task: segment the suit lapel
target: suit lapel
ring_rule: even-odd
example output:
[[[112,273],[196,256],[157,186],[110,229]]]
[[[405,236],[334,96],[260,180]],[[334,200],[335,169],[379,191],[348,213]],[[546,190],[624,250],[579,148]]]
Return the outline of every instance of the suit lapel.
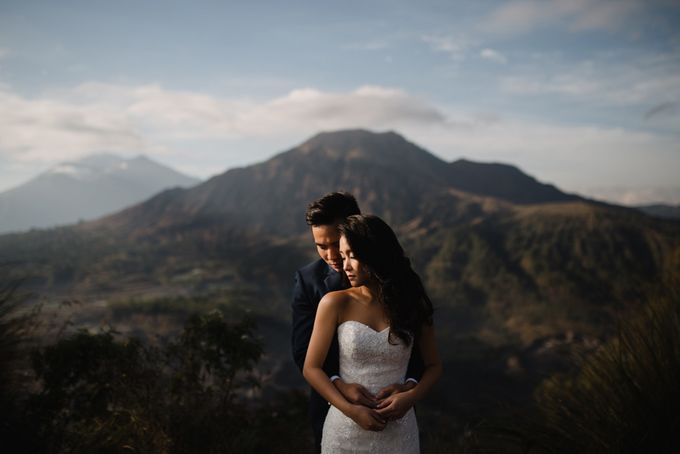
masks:
[[[324,284],[326,287],[326,293],[333,291],[340,290],[345,288],[343,281],[342,274],[335,271],[328,266],[327,274],[324,280]]]

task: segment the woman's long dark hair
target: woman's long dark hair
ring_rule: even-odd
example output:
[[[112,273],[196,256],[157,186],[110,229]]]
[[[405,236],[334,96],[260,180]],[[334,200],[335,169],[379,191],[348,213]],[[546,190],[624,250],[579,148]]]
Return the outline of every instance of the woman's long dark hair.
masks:
[[[385,309],[390,323],[390,340],[394,334],[409,346],[413,339],[417,339],[424,324],[432,325],[433,307],[419,276],[412,268],[393,230],[379,217],[372,215],[354,215],[348,217],[345,223],[339,226],[340,232],[346,239],[354,255],[368,273],[370,279],[377,284],[378,291],[377,298]]]

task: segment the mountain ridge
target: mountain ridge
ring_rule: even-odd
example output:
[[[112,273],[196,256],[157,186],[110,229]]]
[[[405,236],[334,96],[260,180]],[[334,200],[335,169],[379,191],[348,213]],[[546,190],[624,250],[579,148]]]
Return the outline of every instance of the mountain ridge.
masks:
[[[168,223],[170,218],[182,217],[213,218],[222,216],[235,218],[257,230],[287,234],[297,234],[304,231],[304,208],[310,201],[330,191],[345,190],[354,194],[367,212],[382,212],[388,222],[405,223],[417,216],[421,206],[451,189],[499,198],[514,203],[528,203],[585,200],[580,197],[564,194],[552,186],[540,183],[513,166],[497,164],[481,164],[464,161],[447,162],[392,131],[376,133],[361,129],[319,133],[301,144],[280,153],[265,161],[245,167],[230,169],[172,197],[164,196],[165,208],[161,208],[158,200],[153,202],[158,223]],[[134,219],[150,225],[154,220],[143,220],[147,211],[142,204],[97,222],[101,224],[108,222],[133,228]],[[518,188],[511,194],[507,188]],[[494,189],[500,184],[502,190]]]
[[[645,300],[673,284],[680,262],[680,225],[673,221],[656,219],[634,209],[609,205],[558,193],[510,165],[471,166],[491,189],[473,195],[450,184],[449,164],[398,136],[348,132],[319,136],[256,165],[229,170],[193,188],[166,190],[146,201],[109,216],[67,228],[0,236],[0,255],[10,268],[9,277],[37,276],[35,293],[61,291],[67,295],[106,294],[108,299],[124,298],[142,287],[146,293],[169,295],[245,294],[238,304],[282,320],[289,314],[289,292],[293,271],[315,257],[304,220],[305,205],[327,192],[342,189],[354,193],[364,213],[376,213],[393,226],[438,309],[438,322],[445,343],[466,332],[493,344],[532,340],[568,330],[600,335],[609,327],[617,311]],[[495,198],[490,182],[498,180],[498,172],[523,186],[513,197]],[[417,167],[396,159],[385,163],[369,160],[388,153],[422,160]],[[361,145],[362,136],[391,146],[377,149]],[[525,203],[532,190],[546,195],[541,203]]]

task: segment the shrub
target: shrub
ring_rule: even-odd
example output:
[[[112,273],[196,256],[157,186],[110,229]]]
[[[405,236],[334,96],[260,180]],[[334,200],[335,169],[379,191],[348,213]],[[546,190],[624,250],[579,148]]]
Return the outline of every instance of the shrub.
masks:
[[[485,421],[464,442],[464,452],[579,453],[599,453],[680,452],[680,300],[673,295],[649,303],[634,316],[621,322],[616,336],[583,361],[579,371],[573,375],[556,375],[544,381],[535,393],[535,407],[524,412],[510,411],[507,416]]]
[[[251,373],[263,353],[260,341],[254,337],[254,324],[246,320],[236,323],[228,323],[218,311],[203,315],[194,315],[187,322],[181,335],[163,347],[152,347],[134,339],[119,339],[113,331],[94,334],[80,331],[34,353],[33,367],[40,384],[39,391],[30,396],[26,409],[29,416],[23,424],[32,428],[35,434],[31,449],[42,452],[134,452],[179,453],[258,452],[262,451],[297,452],[308,450],[310,446],[306,431],[298,429],[306,426],[305,398],[296,392],[272,394],[266,401],[253,398],[260,385]],[[284,433],[291,435],[284,447],[278,445]]]

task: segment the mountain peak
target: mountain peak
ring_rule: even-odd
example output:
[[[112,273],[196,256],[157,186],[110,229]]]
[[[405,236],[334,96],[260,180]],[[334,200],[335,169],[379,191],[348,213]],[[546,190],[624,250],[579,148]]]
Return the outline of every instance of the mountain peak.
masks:
[[[328,131],[322,131],[316,134],[306,141],[308,142],[323,141],[342,139],[347,140],[364,140],[377,137],[394,136],[400,137],[404,140],[402,136],[391,130],[382,132],[377,132],[360,128],[353,129],[347,129]]]
[[[328,149],[349,149],[359,147],[369,147],[378,144],[383,144],[387,142],[397,142],[408,143],[403,137],[393,131],[381,132],[375,132],[363,129],[346,129],[348,130],[328,131],[322,132],[317,134],[298,147],[305,152],[321,147]]]
[[[96,169],[103,169],[119,165],[126,158],[107,152],[103,152],[86,156],[78,160],[68,162],[67,164],[90,167]]]
[[[410,142],[400,135],[392,131],[380,132],[374,132],[362,129],[349,129],[336,131],[319,133],[297,147],[282,155],[282,159],[326,160],[337,162],[361,161],[367,163],[385,165],[398,163],[402,166],[411,166],[414,170],[427,168],[426,172],[431,172],[432,168],[446,164],[442,160],[425,150]]]
[[[145,155],[141,154],[129,159],[131,161],[147,163],[153,162],[155,161],[153,161]]]

